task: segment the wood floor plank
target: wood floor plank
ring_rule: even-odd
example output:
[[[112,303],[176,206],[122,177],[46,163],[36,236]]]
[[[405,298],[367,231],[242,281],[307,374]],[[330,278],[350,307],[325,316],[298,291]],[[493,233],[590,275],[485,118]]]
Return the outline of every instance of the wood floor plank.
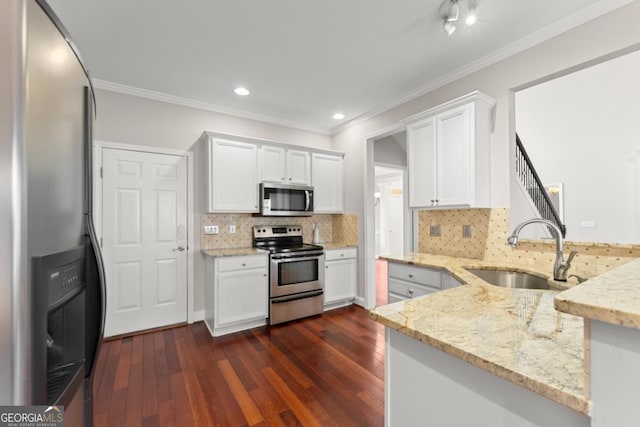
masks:
[[[137,425],[143,417],[142,413],[143,379],[142,365],[143,357],[143,335],[133,337],[132,345],[127,393],[126,411],[125,414],[125,425]]]
[[[226,381],[229,385],[230,389],[242,411],[249,425],[252,426],[264,421],[264,419],[259,409],[258,409],[250,395],[228,360],[220,360],[218,365]]]
[[[188,351],[185,338],[189,334],[184,334],[184,330],[179,332],[183,332],[176,337],[176,348],[178,357],[180,364],[183,381],[189,403],[190,410],[195,425],[211,425],[212,421],[207,408],[207,403],[197,378],[197,374],[194,367],[192,356],[198,355],[196,351],[192,352]]]
[[[296,394],[292,392],[285,382],[269,367],[264,370],[265,375],[273,385],[282,398],[288,403],[292,411],[304,426],[310,427],[319,426],[322,426],[306,405],[302,403]]]
[[[120,351],[119,356],[118,362],[118,366],[115,377],[114,389],[119,390],[126,389],[128,383],[130,364],[131,349],[132,345],[132,340],[128,341],[123,341]]]
[[[143,337],[143,352],[142,375],[143,390],[142,397],[142,416],[147,418],[158,414],[158,388],[156,374],[155,355],[156,357],[155,340],[153,334],[145,334]]]
[[[273,327],[261,327],[221,337],[212,338],[203,322],[131,337],[118,338],[104,344],[94,387],[94,422],[96,426],[230,426],[384,426],[384,327],[370,319],[366,310],[353,306]]]

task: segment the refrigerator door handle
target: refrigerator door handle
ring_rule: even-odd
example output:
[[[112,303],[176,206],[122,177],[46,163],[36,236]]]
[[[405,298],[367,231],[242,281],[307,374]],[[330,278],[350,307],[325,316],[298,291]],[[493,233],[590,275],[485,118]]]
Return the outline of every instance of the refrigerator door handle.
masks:
[[[87,218],[88,230],[91,243],[96,259],[96,264],[98,268],[98,272],[101,300],[101,314],[100,318],[98,336],[100,340],[96,347],[95,357],[97,357],[103,336],[104,336],[104,331],[106,316],[106,286],[104,262],[99,244],[94,227],[92,215],[88,213]]]

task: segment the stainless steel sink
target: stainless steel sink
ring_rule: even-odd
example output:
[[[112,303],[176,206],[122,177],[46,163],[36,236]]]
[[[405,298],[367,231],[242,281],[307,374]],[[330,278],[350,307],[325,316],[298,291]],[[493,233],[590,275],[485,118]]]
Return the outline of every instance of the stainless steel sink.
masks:
[[[473,269],[472,269],[466,269],[469,271],[492,285],[509,288],[534,289],[550,289],[550,287],[547,279],[545,278],[530,274],[516,271],[508,270]]]

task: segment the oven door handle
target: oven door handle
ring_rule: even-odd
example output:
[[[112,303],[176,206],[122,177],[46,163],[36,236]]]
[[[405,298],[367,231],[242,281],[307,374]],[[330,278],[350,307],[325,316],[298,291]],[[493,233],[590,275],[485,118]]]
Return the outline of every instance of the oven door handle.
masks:
[[[286,262],[294,262],[303,261],[314,260],[318,260],[322,258],[322,254],[314,256],[312,256],[306,257],[308,256],[298,257],[276,258],[272,257],[272,262],[277,263],[275,264]]]
[[[271,303],[284,303],[304,299],[319,296],[323,294],[323,290],[318,290],[316,291],[308,292],[301,294],[297,294],[288,296],[273,298],[271,299]]]

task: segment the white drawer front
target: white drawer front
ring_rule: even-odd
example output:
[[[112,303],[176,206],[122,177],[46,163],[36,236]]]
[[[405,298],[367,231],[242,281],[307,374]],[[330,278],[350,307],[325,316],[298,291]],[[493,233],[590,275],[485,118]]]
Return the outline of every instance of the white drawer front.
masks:
[[[406,281],[412,282],[425,285],[436,288],[442,288],[442,273],[438,270],[404,264],[390,262],[388,265],[388,276]]]
[[[329,261],[341,259],[348,259],[357,257],[357,248],[347,248],[345,249],[334,249],[325,251],[325,261]]]
[[[223,257],[218,259],[218,271],[229,271],[263,267],[266,268],[268,264],[268,260],[267,255],[256,255],[254,256],[241,256]]]
[[[433,293],[438,291],[439,289],[418,285],[390,278],[388,280],[388,290],[389,294],[394,294],[403,296],[407,298],[412,298]]]

